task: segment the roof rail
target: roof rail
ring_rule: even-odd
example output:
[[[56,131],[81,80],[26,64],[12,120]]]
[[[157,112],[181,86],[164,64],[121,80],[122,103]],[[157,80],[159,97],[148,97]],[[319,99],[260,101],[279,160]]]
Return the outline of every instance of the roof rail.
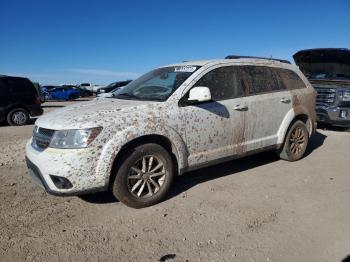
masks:
[[[226,59],[240,59],[244,58],[255,59],[260,59],[276,61],[284,63],[291,64],[290,61],[281,59],[270,58],[264,57],[248,56],[229,55],[224,58]]]

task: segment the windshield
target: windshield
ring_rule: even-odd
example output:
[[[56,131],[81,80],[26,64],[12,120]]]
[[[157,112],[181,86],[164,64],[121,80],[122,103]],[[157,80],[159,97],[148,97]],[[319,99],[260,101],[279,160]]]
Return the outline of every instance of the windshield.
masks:
[[[165,67],[154,70],[144,75],[133,81],[127,85],[123,88],[113,92],[113,97],[120,99],[143,100],[160,101],[164,101],[190,76],[200,67],[197,66],[174,66],[170,67]]]

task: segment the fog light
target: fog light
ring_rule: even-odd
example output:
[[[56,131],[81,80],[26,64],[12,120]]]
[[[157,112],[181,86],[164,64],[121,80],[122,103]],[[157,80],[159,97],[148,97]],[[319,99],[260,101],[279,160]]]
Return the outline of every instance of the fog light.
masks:
[[[72,183],[67,179],[66,178],[52,175],[50,175],[51,178],[56,187],[60,189],[69,189],[73,187]]]
[[[340,113],[340,117],[346,119],[348,115],[348,114],[347,110],[341,110]]]

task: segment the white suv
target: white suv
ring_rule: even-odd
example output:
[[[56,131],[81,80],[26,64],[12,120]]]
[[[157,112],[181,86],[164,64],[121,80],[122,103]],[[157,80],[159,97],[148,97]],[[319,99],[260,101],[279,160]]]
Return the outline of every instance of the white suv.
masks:
[[[282,159],[293,161],[303,158],[310,135],[314,132],[316,124],[315,111],[315,90],[297,67],[286,62],[266,59],[244,59],[232,55],[226,59],[206,61],[194,61],[165,66],[154,70],[133,81],[121,90],[116,91],[112,98],[98,98],[89,102],[72,105],[46,114],[37,120],[32,139],[26,144],[26,158],[30,173],[35,181],[50,193],[60,195],[73,195],[110,189],[119,200],[129,206],[138,208],[152,205],[164,199],[169,190],[174,176],[197,168],[267,150],[276,150]]]

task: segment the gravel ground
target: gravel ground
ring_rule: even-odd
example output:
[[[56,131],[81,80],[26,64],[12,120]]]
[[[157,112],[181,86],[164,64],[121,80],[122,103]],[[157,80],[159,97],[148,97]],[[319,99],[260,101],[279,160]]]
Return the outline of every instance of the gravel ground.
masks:
[[[281,161],[272,153],[265,153],[189,173],[176,180],[169,199],[155,206],[139,210],[131,209],[120,203],[108,192],[78,197],[57,197],[48,195],[29,180],[24,161],[24,145],[31,135],[33,125],[21,127],[0,126],[0,261],[192,261],[341,261],[350,255],[350,176],[349,168],[350,132],[321,130],[312,138],[308,154],[303,160],[293,163]],[[44,103],[46,112],[68,103],[64,102]]]

